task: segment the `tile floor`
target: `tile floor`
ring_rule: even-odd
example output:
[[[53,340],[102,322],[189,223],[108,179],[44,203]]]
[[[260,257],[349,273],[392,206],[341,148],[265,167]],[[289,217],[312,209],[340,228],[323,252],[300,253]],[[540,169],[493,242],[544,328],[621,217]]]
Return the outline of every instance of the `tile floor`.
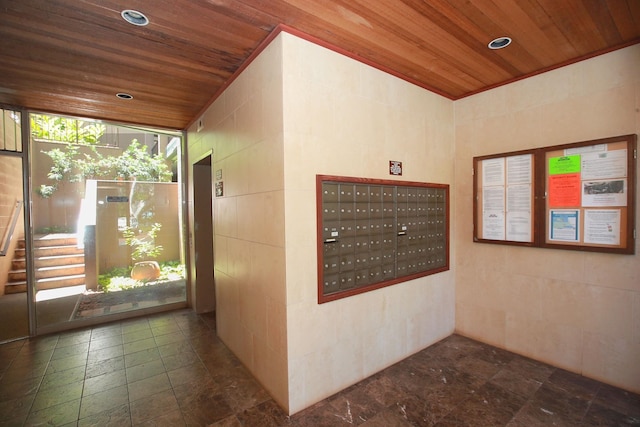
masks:
[[[286,415],[215,335],[215,321],[212,315],[197,315],[189,309],[0,345],[0,426],[60,425],[65,426],[285,426],[546,426],[640,426],[640,396],[456,335],[450,337],[367,379],[291,417]]]

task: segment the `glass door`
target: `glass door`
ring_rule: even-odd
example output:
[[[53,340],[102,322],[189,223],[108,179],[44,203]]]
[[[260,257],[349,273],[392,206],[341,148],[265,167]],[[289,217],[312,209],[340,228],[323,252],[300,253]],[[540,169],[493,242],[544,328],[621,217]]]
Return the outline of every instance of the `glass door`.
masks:
[[[29,319],[27,281],[27,263],[24,218],[23,166],[24,162],[22,144],[22,114],[18,111],[0,108],[0,248],[0,343],[28,336],[29,332]]]
[[[181,161],[182,135],[103,123],[89,120],[41,114],[30,114],[33,253],[37,333],[41,333],[132,316],[142,311],[146,313],[186,306],[185,264],[182,232]]]

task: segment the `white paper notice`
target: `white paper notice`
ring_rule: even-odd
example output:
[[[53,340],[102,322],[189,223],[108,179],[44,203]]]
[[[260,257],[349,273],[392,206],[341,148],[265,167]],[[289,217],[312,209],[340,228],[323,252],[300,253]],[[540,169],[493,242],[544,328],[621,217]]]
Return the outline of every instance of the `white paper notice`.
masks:
[[[532,242],[531,233],[531,212],[508,212],[506,218],[506,239],[511,241],[526,242]]]
[[[505,240],[505,198],[503,186],[495,186],[493,187],[485,187],[483,190],[483,217],[482,221],[483,227],[483,231],[482,238],[496,240]]]
[[[605,181],[582,181],[582,206],[587,207],[602,207],[627,206],[627,179],[614,179]]]
[[[582,180],[600,180],[608,178],[627,178],[627,149],[617,150],[603,152],[585,153],[581,155],[581,176]]]
[[[533,155],[529,154],[507,157],[507,214],[506,229],[507,239],[516,242],[531,242],[531,181],[533,174]]]
[[[507,207],[506,222],[506,239],[512,241],[531,242],[532,215],[531,212],[531,184],[525,185],[511,185],[507,187],[507,198],[506,203]]]
[[[608,144],[595,144],[597,145],[577,147],[566,149],[564,155],[567,156],[578,154],[608,151]]]
[[[531,184],[532,180],[532,154],[527,154],[523,155],[507,157],[507,185],[520,184]]]
[[[507,187],[507,211],[526,211],[531,212],[531,198],[532,194],[530,185],[513,185]]]
[[[483,211],[498,211],[505,212],[505,200],[504,187],[499,186],[497,187],[485,187],[482,192],[483,200],[482,199],[483,207]]]
[[[483,211],[483,232],[482,239],[501,240],[505,240],[505,223],[504,212],[500,211]]]
[[[482,239],[505,240],[505,158],[495,158],[482,161]]]
[[[482,160],[482,173],[483,181],[482,183],[483,187],[498,185],[504,185],[505,181],[505,173],[504,158],[497,158],[493,159]]]
[[[618,209],[611,210],[585,210],[584,235],[584,239],[585,243],[611,245],[620,245],[620,225],[621,211]]]

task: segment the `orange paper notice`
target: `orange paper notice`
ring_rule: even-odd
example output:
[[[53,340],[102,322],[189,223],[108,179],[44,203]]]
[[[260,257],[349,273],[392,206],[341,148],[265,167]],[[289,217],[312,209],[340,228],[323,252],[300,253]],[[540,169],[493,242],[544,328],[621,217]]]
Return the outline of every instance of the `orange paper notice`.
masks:
[[[551,208],[566,207],[579,207],[581,204],[581,188],[580,173],[574,173],[570,174],[553,175],[549,176],[548,191],[548,206]]]

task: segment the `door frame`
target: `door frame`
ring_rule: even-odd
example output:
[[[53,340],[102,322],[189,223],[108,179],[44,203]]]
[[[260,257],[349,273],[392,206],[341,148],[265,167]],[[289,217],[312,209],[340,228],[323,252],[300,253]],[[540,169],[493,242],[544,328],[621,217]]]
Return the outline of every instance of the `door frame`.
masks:
[[[214,228],[213,162],[213,150],[208,150],[191,163],[192,212],[190,228],[190,268],[191,298],[190,305],[197,313],[214,312],[216,307],[215,288],[215,253],[213,232]],[[204,222],[204,227],[200,230],[195,229]],[[195,172],[200,168],[206,167],[206,171]],[[208,269],[207,266],[207,260],[211,261]],[[198,274],[202,278],[198,284]],[[205,176],[208,182],[201,181]],[[204,248],[204,253],[198,253]],[[208,203],[210,210],[205,207]],[[201,259],[202,254],[206,260]]]
[[[29,332],[31,337],[97,325],[184,308],[189,307],[189,295],[191,287],[188,274],[190,259],[188,251],[183,244],[187,237],[188,224],[186,220],[188,212],[187,203],[187,183],[188,179],[185,169],[187,162],[187,142],[186,133],[181,130],[156,129],[159,134],[180,136],[180,150],[177,164],[180,190],[178,197],[180,229],[180,249],[181,257],[184,261],[187,272],[185,280],[186,300],[162,305],[142,308],[62,323],[38,326],[36,292],[35,256],[33,251],[34,223],[32,204],[34,190],[31,176],[32,168],[32,147],[30,123],[31,114],[44,114],[82,119],[73,115],[61,113],[51,113],[27,109],[12,108],[22,113],[22,121],[23,165],[23,177],[24,181],[23,188],[25,200],[25,235],[27,251],[27,286],[29,310]],[[131,125],[105,120],[109,125],[131,127]],[[150,130],[140,125],[140,129]],[[100,119],[88,119],[98,121]]]

